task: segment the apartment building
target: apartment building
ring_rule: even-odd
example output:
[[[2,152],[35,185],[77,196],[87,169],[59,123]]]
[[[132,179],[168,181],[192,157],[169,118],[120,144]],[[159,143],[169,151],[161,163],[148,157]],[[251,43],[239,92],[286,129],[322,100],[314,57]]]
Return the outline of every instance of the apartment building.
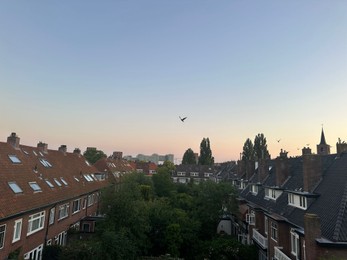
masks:
[[[94,222],[87,218],[98,214],[100,189],[108,185],[106,173],[98,171],[95,167],[89,164],[81,154],[80,150],[76,149],[72,152],[67,152],[67,148],[64,144],[57,150],[48,149],[48,145],[39,141],[36,148],[20,144],[20,138],[14,132],[7,138],[7,142],[0,142],[0,188],[1,192],[0,201],[0,259],[6,259],[15,254],[20,258],[38,260],[42,259],[42,253],[44,245],[65,245],[68,231],[71,227],[87,232],[92,231]]]
[[[312,154],[311,149],[307,147],[302,150],[302,156],[288,159],[287,152],[282,150],[279,156],[273,160],[264,160],[257,162],[238,162],[238,173],[233,183],[240,189],[240,214],[232,216],[231,233],[238,236],[243,243],[255,244],[259,252],[259,259],[295,260],[300,259],[310,260],[321,259],[347,259],[347,155],[346,150],[341,148],[341,141],[338,154],[330,154],[330,146],[326,144],[323,130],[322,129],[321,141],[317,148],[317,154]]]
[[[182,165],[182,164],[176,166],[176,170],[172,173],[171,177],[174,183],[188,183],[192,181],[195,183],[198,183],[202,181],[211,180],[216,181],[216,177],[217,171],[214,166],[202,165],[191,164],[189,165]]]

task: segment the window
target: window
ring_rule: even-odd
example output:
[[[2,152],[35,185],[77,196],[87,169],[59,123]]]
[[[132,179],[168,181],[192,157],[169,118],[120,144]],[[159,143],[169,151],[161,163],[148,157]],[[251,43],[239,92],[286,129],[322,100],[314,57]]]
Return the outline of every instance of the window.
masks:
[[[62,176],[61,178],[60,178],[64,185],[67,186],[68,186],[68,184],[63,178]]]
[[[27,235],[29,235],[38,231],[42,229],[43,229],[44,225],[45,213],[45,211],[43,211],[29,216],[28,226],[28,230]]]
[[[250,225],[255,225],[255,213],[252,209],[249,214],[246,214],[246,222]]]
[[[55,178],[54,177],[54,182],[60,187],[63,185]]]
[[[95,174],[95,177],[100,181],[105,180],[106,179],[106,175],[102,173],[99,173]]]
[[[31,251],[25,254],[24,255],[24,259],[27,260],[41,260],[42,258],[43,244],[41,244],[41,245],[37,247]]]
[[[8,156],[12,163],[17,164],[21,163],[21,162],[17,156],[15,155],[8,155]]]
[[[291,231],[291,252],[293,255],[298,256],[299,254],[299,236],[292,228]]]
[[[185,176],[187,174],[184,172],[177,172],[177,176]]]
[[[93,181],[92,177],[88,174],[84,174],[83,176],[88,182],[92,182]]]
[[[74,178],[78,183],[79,181],[79,180],[75,175]]]
[[[21,236],[22,224],[22,219],[18,219],[20,220],[16,220],[14,226],[13,240],[12,241],[13,243],[19,240],[20,240]]]
[[[198,177],[199,175],[199,173],[197,172],[192,172],[189,174],[193,177]]]
[[[283,191],[281,190],[269,188],[265,188],[265,198],[268,199],[277,200],[282,193]]]
[[[62,205],[59,207],[58,217],[58,220],[64,219],[64,218],[68,217],[69,213],[69,203]]]
[[[252,185],[251,186],[251,193],[255,195],[258,193],[259,187],[259,186],[254,184]]]
[[[295,204],[294,195],[295,194],[289,193],[288,196],[288,204],[290,205],[294,205]]]
[[[0,228],[0,249],[4,247],[5,235],[6,229],[6,225],[1,225]]]
[[[40,186],[35,182],[29,182],[30,187],[36,192],[40,192],[41,190]]]
[[[54,222],[55,216],[55,208],[56,207],[50,209],[49,221],[49,223],[51,226]]]
[[[41,163],[41,164],[47,168],[49,168],[53,166],[45,159],[41,158],[39,159]]]
[[[90,194],[92,195],[88,195],[88,200],[87,205],[88,207],[92,205],[93,205],[94,201],[94,194]]]
[[[307,208],[307,198],[304,196],[296,194],[290,193],[288,193],[288,205],[292,206],[306,210]]]
[[[306,207],[307,201],[306,197],[302,196],[300,196],[300,207],[304,208],[304,209],[308,208]]]
[[[50,188],[54,188],[54,186],[50,181],[46,179],[45,181]]]
[[[278,237],[277,223],[275,222],[271,222],[271,238],[276,241],[277,241]]]
[[[12,190],[13,192],[17,194],[17,193],[21,193],[23,192],[21,188],[18,186],[16,182],[8,182],[8,184]]]
[[[81,199],[78,199],[73,201],[73,206],[72,213],[75,213],[80,211],[81,209]]]
[[[268,232],[268,217],[266,216],[264,216],[264,232],[267,236]]]
[[[88,166],[92,166],[91,165],[86,159],[85,162]]]

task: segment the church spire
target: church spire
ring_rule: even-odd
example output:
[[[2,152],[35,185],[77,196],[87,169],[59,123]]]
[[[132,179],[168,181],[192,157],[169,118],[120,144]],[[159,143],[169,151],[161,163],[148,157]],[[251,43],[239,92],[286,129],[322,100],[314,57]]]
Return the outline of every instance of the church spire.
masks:
[[[317,145],[317,154],[322,155],[326,155],[330,154],[330,145],[327,144],[325,138],[323,127],[322,128],[320,144]]]
[[[323,128],[322,127],[321,138],[320,145],[326,145],[326,142]]]

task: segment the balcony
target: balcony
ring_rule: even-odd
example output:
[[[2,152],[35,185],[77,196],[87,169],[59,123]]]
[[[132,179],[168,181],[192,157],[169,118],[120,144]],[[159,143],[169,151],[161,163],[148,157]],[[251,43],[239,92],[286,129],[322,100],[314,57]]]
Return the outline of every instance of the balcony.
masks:
[[[267,249],[268,245],[268,239],[262,235],[255,229],[253,229],[253,237],[252,235],[253,240],[257,242],[263,249]]]
[[[291,260],[291,258],[289,257],[280,250],[282,248],[276,247],[274,247],[274,256],[276,260]]]

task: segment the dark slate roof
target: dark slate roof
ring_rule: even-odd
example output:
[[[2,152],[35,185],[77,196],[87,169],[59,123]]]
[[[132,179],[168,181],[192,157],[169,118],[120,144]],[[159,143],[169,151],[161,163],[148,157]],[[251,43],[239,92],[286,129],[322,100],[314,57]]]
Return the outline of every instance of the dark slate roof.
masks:
[[[285,220],[294,225],[303,228],[304,224],[304,216],[305,212],[317,214],[320,218],[321,222],[322,236],[327,239],[338,242],[347,241],[347,153],[339,156],[335,154],[331,155],[322,156],[323,177],[311,194],[302,191],[303,185],[303,162],[302,157],[288,158],[290,176],[281,187],[276,187],[276,168],[274,163],[268,176],[260,186],[257,194],[255,195],[250,192],[250,185],[240,193],[240,196],[249,202],[250,206],[255,207],[259,207],[269,214],[275,214],[280,216]],[[299,208],[288,206],[288,195],[288,191],[306,195],[308,207],[306,211]],[[282,195],[276,201],[264,198],[265,194],[265,187],[281,188],[283,191]],[[257,184],[257,170],[250,179],[250,184]]]
[[[322,128],[321,138],[320,145],[326,145],[326,142],[324,132]]]

